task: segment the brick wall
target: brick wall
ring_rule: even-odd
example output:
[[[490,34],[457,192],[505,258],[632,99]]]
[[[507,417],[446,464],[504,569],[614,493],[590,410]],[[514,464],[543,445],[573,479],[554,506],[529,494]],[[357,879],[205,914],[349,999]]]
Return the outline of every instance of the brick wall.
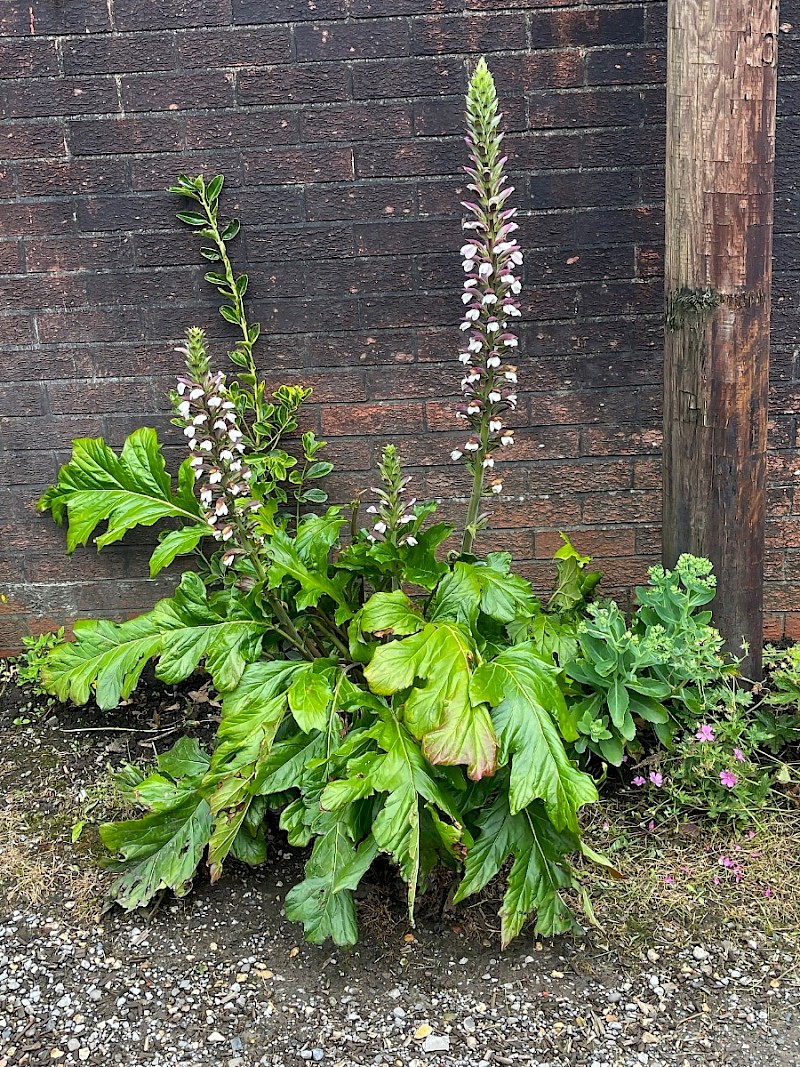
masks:
[[[0,488],[0,584],[8,598],[0,625],[0,647],[14,647],[28,627],[36,631],[83,614],[124,615],[150,606],[158,590],[146,578],[147,538],[64,560],[62,532],[32,509],[75,436],[101,434],[116,445],[142,421],[160,428],[176,462],[181,450],[165,411],[165,395],[176,369],[175,344],[189,324],[201,324],[222,344],[227,332],[203,283],[196,242],[173,221],[177,204],[163,191],[179,172],[226,173],[225,210],[240,215],[246,227],[235,249],[237,266],[250,271],[254,314],[270,333],[259,358],[269,381],[304,381],[316,390],[307,420],[330,441],[335,500],[374,482],[370,471],[385,440],[397,440],[419,496],[433,495],[454,518],[463,506],[464,478],[444,457],[463,438],[453,418],[458,380],[461,113],[468,68],[484,52],[500,85],[526,261],[519,442],[504,473],[508,494],[492,506],[496,531],[483,545],[511,548],[522,570],[542,587],[562,528],[607,571],[606,590],[623,596],[658,556],[663,187],[665,3],[653,2],[574,3],[570,0],[111,0],[4,0],[0,12],[0,344],[2,348]],[[768,621],[770,633],[800,637],[800,587],[795,580],[800,531],[794,508],[798,391],[795,262],[800,231],[797,132],[800,110],[800,0],[783,0],[777,197]]]

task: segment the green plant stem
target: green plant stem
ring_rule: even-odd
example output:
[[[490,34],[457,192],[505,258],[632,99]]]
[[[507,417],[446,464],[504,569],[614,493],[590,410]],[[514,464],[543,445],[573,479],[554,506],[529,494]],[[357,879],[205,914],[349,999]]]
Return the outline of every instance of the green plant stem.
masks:
[[[241,517],[237,515],[235,519],[239,543],[245,550],[255,570],[262,587],[263,592],[283,630],[278,632],[309,660],[320,658],[320,652],[312,642],[304,641],[291,619],[279,598],[268,586],[268,577],[256,547],[249,538]]]
[[[480,433],[480,446],[475,456],[475,465],[472,490],[466,517],[461,549],[462,554],[471,552],[474,540],[476,534],[485,476],[485,470],[483,463],[488,451],[488,423],[489,415],[484,413]]]
[[[344,657],[349,659],[350,654],[349,650],[340,637],[336,634],[334,626],[328,623],[328,621],[320,616],[320,614],[315,613],[314,618],[314,622],[322,634],[326,637],[337,647]]]
[[[238,289],[231,262],[227,252],[226,244],[222,237],[217,224],[215,211],[203,191],[201,195],[201,203],[209,222],[209,227],[213,239],[221,258],[230,292],[230,297],[233,301],[238,323],[243,335],[239,346],[246,352],[249,364],[248,370],[255,381],[257,373],[252,354],[253,345],[249,336],[249,328],[243,298]]]

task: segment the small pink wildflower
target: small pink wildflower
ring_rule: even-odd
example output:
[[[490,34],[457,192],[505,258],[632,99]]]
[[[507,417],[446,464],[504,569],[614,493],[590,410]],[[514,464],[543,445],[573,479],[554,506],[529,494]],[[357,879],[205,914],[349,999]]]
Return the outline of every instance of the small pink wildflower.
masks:
[[[772,891],[770,887],[769,886],[765,888],[764,892],[764,896],[769,899],[773,896]]]
[[[738,781],[738,777],[729,770],[722,770],[719,775],[722,785],[730,789],[734,788]]]
[[[640,775],[636,775],[632,780],[632,784],[638,787],[645,785],[646,779]]]
[[[713,730],[711,726],[707,724],[701,724],[694,737],[699,741],[704,742],[713,742],[716,738]]]
[[[669,875],[665,875],[664,882],[668,885],[672,885],[674,882],[673,876]]]
[[[655,822],[654,820],[650,820],[647,825],[648,830],[653,831],[655,828]]]
[[[743,763],[747,762],[746,757],[743,752],[740,748],[734,748],[733,752],[734,758],[738,761]]]
[[[663,777],[661,773],[655,771],[651,771],[649,775],[649,780],[655,787],[660,788],[663,784]]]
[[[723,855],[718,858],[718,865],[725,867],[729,869],[733,867],[733,861],[727,855]]]
[[[720,884],[720,880],[718,876],[714,876],[713,880],[713,884],[715,885],[719,885]]]

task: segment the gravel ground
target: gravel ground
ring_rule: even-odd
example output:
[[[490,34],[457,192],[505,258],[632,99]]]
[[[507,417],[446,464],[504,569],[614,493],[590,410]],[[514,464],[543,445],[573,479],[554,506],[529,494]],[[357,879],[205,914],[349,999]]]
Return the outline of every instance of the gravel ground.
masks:
[[[800,1067],[800,962],[795,931],[768,932],[791,921],[785,887],[741,899],[717,920],[700,898],[680,895],[683,911],[633,878],[642,893],[638,914],[616,910],[613,896],[601,908],[605,929],[582,938],[540,942],[527,934],[501,954],[495,929],[498,899],[485,899],[451,913],[442,910],[446,887],[433,895],[416,931],[409,931],[397,882],[380,869],[358,903],[363,939],[353,951],[305,945],[299,929],[280,914],[284,894],[301,876],[302,857],[273,840],[270,861],[254,872],[231,865],[216,886],[198,877],[195,892],[183,900],[165,898],[147,912],[94,917],[105,879],[92,866],[91,822],[120,816],[107,789],[95,786],[107,765],[152,755],[160,731],[188,713],[206,717],[214,707],[195,704],[200,694],[162,693],[113,715],[39,712],[24,694],[7,690],[0,704],[0,885],[0,1067],[33,1067],[53,1063],[151,1067],[300,1067],[304,1062],[351,1067],[484,1067],[519,1063],[536,1067],[679,1067],[720,1063],[730,1067]],[[75,849],[70,840],[73,823],[85,817],[89,825]],[[644,841],[640,863],[654,863],[655,851]]]
[[[379,943],[367,933],[361,947],[345,952],[304,945],[280,914],[280,887],[259,879],[259,884],[207,887],[189,901],[165,903],[144,924],[142,916],[113,916],[99,925],[70,923],[69,912],[10,910],[0,924],[0,1067],[61,1063],[117,1064],[162,1067],[326,1064],[479,1067],[495,1064],[676,1067],[722,1063],[730,1067],[794,1067],[800,1063],[800,1004],[795,957],[788,942],[730,934],[732,940],[621,959],[599,953],[589,941],[528,942],[504,953],[446,929],[424,928],[410,934],[393,927]]]

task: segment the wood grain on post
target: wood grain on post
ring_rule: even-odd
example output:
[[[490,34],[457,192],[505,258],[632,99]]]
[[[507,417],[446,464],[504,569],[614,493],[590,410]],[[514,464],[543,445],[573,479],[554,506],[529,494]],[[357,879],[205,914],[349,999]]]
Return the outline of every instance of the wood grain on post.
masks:
[[[664,564],[671,568],[682,551],[711,558],[719,581],[713,619],[735,654],[745,641],[750,647],[743,673],[757,680],[761,671],[767,417],[778,16],[778,0],[668,0],[667,155],[666,190],[664,444]]]

